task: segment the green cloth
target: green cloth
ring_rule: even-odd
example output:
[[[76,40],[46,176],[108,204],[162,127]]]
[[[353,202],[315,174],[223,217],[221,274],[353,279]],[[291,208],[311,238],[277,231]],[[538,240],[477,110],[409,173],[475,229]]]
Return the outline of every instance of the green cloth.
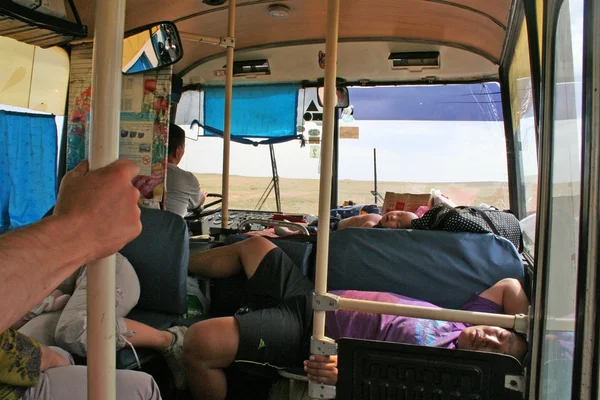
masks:
[[[9,329],[0,335],[0,400],[17,400],[21,398],[27,389],[36,385],[40,376],[41,362],[41,346],[37,341],[12,329]]]

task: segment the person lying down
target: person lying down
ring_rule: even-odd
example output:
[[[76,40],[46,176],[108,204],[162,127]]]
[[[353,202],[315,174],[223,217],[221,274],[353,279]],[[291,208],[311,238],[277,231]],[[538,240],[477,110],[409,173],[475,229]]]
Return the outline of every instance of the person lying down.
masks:
[[[188,329],[184,343],[184,360],[188,382],[195,399],[223,399],[227,394],[226,378],[223,369],[235,362],[247,362],[279,367],[300,366],[309,355],[313,312],[311,304],[314,286],[284,252],[269,241],[261,237],[255,237],[235,244],[190,255],[189,273],[209,278],[226,278],[243,271],[247,278],[245,290],[246,296],[238,302],[240,308],[234,316],[207,320],[197,323]],[[528,345],[521,336],[509,330],[488,326],[471,326],[467,324],[338,310],[327,313],[326,335],[334,340],[343,337],[388,341],[419,345],[503,353],[523,360]],[[513,314],[527,313],[529,302],[519,282],[513,279],[503,279],[484,292],[475,296],[461,309],[473,311]],[[306,371],[313,380],[333,385],[337,380],[337,358],[311,356],[305,363]],[[432,307],[437,307],[432,304],[390,293],[342,291],[334,293],[345,297]]]
[[[417,215],[411,212],[403,211],[391,211],[383,215],[376,214],[372,213],[349,217],[338,221],[332,222],[330,227],[332,231],[340,230],[354,227],[357,228],[372,228],[374,227],[392,229],[409,229],[413,220],[418,219]],[[300,231],[300,229],[275,226],[275,233],[279,236],[285,236]],[[310,233],[315,233],[318,220],[306,226]]]

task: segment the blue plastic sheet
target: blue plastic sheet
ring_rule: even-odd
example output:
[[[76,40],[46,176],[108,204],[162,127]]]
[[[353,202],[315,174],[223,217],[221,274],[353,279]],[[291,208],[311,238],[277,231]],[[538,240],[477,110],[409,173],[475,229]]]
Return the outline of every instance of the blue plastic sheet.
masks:
[[[231,127],[231,138],[237,137],[252,138],[285,138],[292,139],[296,137],[296,117],[299,86],[294,84],[283,84],[281,85],[267,85],[235,86],[233,89]],[[222,132],[224,128],[225,89],[221,87],[205,87],[204,92],[204,126],[212,128],[218,132]],[[219,135],[212,131],[207,129],[205,135]]]
[[[500,87],[497,83],[478,83],[474,84],[440,85],[401,86],[399,87],[389,86],[369,88],[349,88],[350,103],[354,106],[354,118],[358,120],[382,120],[463,121],[503,121]]]
[[[55,204],[56,196],[57,130],[54,116],[4,111],[0,111],[0,175],[2,182],[0,193],[0,232],[11,230],[36,222]]]

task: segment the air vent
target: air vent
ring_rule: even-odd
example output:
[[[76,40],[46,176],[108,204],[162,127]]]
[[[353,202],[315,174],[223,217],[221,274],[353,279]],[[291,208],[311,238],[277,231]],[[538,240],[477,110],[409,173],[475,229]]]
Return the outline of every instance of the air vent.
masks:
[[[239,61],[233,62],[233,76],[236,77],[258,75],[270,75],[271,73],[269,64],[267,59],[261,60]]]
[[[439,52],[435,51],[430,52],[411,52],[391,53],[388,59],[392,61],[392,69],[412,69],[435,68],[439,68],[440,64],[439,56]]]

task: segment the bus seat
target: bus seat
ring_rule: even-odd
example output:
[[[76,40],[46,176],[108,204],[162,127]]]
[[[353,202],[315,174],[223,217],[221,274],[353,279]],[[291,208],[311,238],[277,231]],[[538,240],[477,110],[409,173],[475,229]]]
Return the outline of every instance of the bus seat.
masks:
[[[515,358],[502,354],[436,348],[385,342],[350,339],[340,339],[338,350],[339,355],[338,370],[337,398],[350,400],[355,399],[365,400],[374,399],[382,400],[399,398],[408,399],[433,398],[482,400],[487,399],[496,399],[515,400],[523,398],[524,384],[523,367]]]
[[[177,215],[159,210],[141,208],[142,233],[119,252],[128,258],[137,273],[141,288],[139,302],[127,317],[161,330],[165,329],[173,325],[187,310],[186,287],[187,270],[189,258],[188,235],[187,227],[183,219]],[[130,348],[124,348],[117,353],[117,368],[132,368],[136,367],[136,360]],[[158,354],[154,351],[147,349],[135,348],[142,363]]]
[[[523,285],[524,275],[524,267],[520,257],[512,243],[506,239],[490,234],[464,233],[416,230],[352,228],[333,232],[330,236],[328,290],[353,290],[390,292],[426,301],[445,308],[459,309],[476,293],[482,292],[503,278],[517,278]]]

